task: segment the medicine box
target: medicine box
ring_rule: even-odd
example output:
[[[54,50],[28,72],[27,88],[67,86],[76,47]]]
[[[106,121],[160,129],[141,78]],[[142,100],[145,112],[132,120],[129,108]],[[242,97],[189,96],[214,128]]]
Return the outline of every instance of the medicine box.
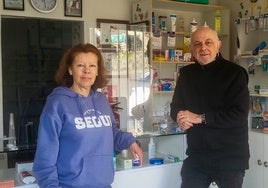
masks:
[[[116,159],[117,167],[120,169],[131,169],[132,167],[132,159],[130,159],[122,157],[117,157]]]
[[[175,50],[175,60],[178,61],[183,59],[183,50]]]
[[[261,95],[268,95],[268,89],[263,89],[265,88],[261,89],[260,88],[259,93]]]
[[[19,173],[23,171],[32,171],[33,166],[33,162],[17,162],[16,164],[16,168],[15,166],[17,173]]]

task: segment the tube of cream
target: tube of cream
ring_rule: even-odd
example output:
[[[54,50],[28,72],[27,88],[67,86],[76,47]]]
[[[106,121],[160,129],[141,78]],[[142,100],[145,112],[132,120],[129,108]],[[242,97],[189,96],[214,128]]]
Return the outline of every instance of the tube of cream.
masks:
[[[175,32],[176,30],[176,14],[172,14],[170,15],[171,25],[171,32]]]

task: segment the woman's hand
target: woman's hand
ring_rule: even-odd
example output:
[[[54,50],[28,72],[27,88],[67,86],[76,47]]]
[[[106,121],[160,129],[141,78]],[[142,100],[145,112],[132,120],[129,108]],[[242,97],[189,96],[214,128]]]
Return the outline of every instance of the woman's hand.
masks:
[[[135,142],[131,144],[130,148],[129,148],[132,155],[132,158],[135,160],[137,157],[138,155],[140,162],[139,166],[142,166],[143,162],[143,154],[142,150],[139,145]]]

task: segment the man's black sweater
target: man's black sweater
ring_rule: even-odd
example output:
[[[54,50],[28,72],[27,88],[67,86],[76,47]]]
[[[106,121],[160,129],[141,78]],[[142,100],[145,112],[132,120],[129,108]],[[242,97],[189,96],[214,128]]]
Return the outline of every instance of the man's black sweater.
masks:
[[[240,66],[224,59],[219,55],[215,61],[203,66],[198,63],[192,64],[181,68],[171,105],[171,117],[176,122],[177,113],[181,110],[188,110],[194,113],[206,115],[206,124],[198,124],[187,130],[187,142],[188,146],[186,154],[193,159],[200,165],[205,168],[209,168],[225,170],[239,170],[248,169],[249,150],[248,139],[248,121],[249,101],[248,78],[246,70]]]

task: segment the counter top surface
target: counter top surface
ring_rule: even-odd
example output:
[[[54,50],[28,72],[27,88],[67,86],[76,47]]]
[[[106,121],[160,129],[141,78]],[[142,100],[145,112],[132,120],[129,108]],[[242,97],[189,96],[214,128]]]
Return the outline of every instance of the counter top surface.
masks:
[[[15,184],[15,187],[22,188],[38,188],[38,185],[36,184],[28,184],[30,185],[25,184],[21,181],[15,168],[11,168],[7,169],[0,169],[0,181],[13,180],[14,180]]]
[[[15,187],[18,188],[36,188],[40,187],[36,184],[28,184],[28,185],[23,183],[18,175],[15,168],[11,168],[7,169],[0,169],[0,181],[10,180],[14,180],[15,182]],[[178,166],[178,168],[180,167],[182,162],[178,162],[180,163],[165,163],[161,165],[151,165],[147,163],[146,165],[146,163],[141,167],[134,167],[130,169],[122,170],[117,170],[115,174],[115,179],[116,177],[116,176],[124,173],[128,173],[143,172],[149,170],[157,169],[162,168],[168,168],[172,166]]]
[[[255,129],[250,129],[250,131],[264,134],[268,134],[268,131],[266,130],[254,128]]]

